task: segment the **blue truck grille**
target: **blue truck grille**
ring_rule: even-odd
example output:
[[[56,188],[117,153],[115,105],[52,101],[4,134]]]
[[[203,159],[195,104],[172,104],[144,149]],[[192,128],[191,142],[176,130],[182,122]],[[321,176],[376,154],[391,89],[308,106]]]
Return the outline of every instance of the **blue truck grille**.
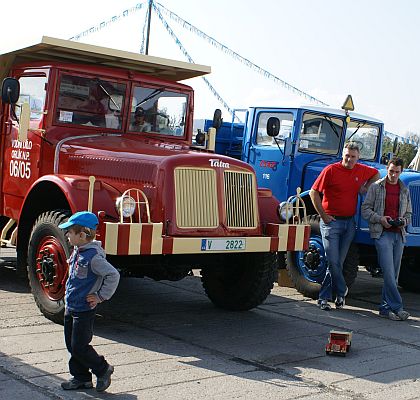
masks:
[[[412,227],[415,228],[413,233],[420,233],[420,182],[413,182],[415,183],[410,183],[409,187],[412,205],[413,212],[412,217]]]

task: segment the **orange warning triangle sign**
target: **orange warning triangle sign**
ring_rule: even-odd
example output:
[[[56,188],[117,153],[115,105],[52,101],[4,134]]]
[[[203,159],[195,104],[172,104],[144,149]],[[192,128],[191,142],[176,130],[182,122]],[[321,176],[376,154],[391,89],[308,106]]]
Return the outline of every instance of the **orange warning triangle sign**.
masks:
[[[353,102],[352,97],[351,95],[348,95],[342,107],[342,109],[346,110],[347,111],[354,111],[354,106]]]

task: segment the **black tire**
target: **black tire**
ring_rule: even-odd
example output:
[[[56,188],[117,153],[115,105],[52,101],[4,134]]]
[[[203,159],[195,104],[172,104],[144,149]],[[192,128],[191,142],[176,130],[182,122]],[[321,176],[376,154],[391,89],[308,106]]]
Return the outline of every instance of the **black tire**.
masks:
[[[204,267],[201,272],[203,286],[207,295],[214,305],[221,308],[234,311],[242,311],[249,310],[263,303],[270,293],[274,283],[277,269],[277,255],[274,253],[248,253],[246,254],[234,254],[225,256],[223,265]]]
[[[313,299],[317,299],[320,291],[322,280],[326,273],[323,267],[318,274],[314,274],[312,279],[304,275],[299,267],[297,260],[297,254],[294,252],[287,252],[286,267],[290,277],[295,286],[296,290],[305,296]],[[358,246],[352,242],[343,265],[343,275],[347,285],[350,289],[356,278],[358,270],[359,258]],[[308,217],[311,228],[311,238],[317,238],[317,242],[319,243],[321,237],[320,228],[320,217],[317,215],[312,215]],[[321,252],[320,256],[325,257],[325,253],[323,251],[323,246],[318,246],[317,249]],[[312,267],[315,272],[317,267]]]
[[[70,246],[63,231],[57,226],[68,219],[70,212],[63,210],[57,210],[41,214],[36,220],[31,233],[28,251],[28,276],[31,289],[33,296],[38,307],[45,317],[56,323],[63,324],[65,283],[67,278],[68,268],[67,260],[70,254]]]
[[[402,258],[400,272],[398,280],[398,284],[403,288],[409,291],[416,292],[420,292],[420,257],[412,255],[413,256],[407,256]]]

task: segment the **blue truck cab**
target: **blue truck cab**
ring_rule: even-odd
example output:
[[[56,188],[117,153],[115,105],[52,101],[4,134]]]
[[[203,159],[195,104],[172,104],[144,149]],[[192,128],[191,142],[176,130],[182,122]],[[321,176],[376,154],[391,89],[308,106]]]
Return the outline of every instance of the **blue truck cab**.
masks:
[[[296,108],[250,107],[247,112],[245,123],[223,123],[218,129],[216,137],[216,152],[239,158],[254,166],[259,186],[270,189],[275,197],[281,202],[296,194],[296,189],[300,186],[312,229],[309,250],[304,252],[289,252],[286,256],[286,267],[298,291],[309,297],[316,298],[326,271],[326,260],[319,229],[319,217],[310,200],[309,191],[314,181],[326,165],[341,161],[343,147],[346,141],[357,142],[360,148],[360,162],[377,168],[380,172],[381,177],[386,175],[385,157],[382,153],[382,140],[384,136],[384,124],[380,120],[344,110],[324,107],[309,106]],[[420,172],[405,169],[400,178],[409,188],[413,206],[413,216],[411,224],[407,227],[408,237],[403,257],[399,281],[401,286],[414,291],[420,291]],[[357,233],[346,259],[343,272],[347,283],[350,287],[356,277],[358,266],[362,265],[372,272],[378,269],[376,250],[373,241],[369,235],[367,222],[361,217],[360,205],[363,200],[360,195],[356,217]],[[206,120],[204,129],[211,127],[212,120]]]

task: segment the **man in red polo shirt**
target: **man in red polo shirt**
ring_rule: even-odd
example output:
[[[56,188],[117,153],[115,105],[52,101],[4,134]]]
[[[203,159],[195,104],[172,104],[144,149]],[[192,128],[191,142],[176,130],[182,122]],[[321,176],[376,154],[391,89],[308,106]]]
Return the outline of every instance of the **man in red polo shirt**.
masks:
[[[316,210],[321,217],[320,226],[323,244],[327,258],[329,271],[327,271],[326,276],[322,283],[318,303],[322,310],[331,310],[328,300],[333,300],[333,293],[335,297],[335,303],[337,310],[345,305],[345,297],[348,290],[343,275],[343,264],[350,246],[355,234],[355,225],[354,216],[357,208],[358,194],[365,194],[369,186],[379,178],[378,169],[358,163],[360,152],[358,145],[353,142],[349,142],[344,145],[342,161],[326,166],[311,187],[310,196]]]

